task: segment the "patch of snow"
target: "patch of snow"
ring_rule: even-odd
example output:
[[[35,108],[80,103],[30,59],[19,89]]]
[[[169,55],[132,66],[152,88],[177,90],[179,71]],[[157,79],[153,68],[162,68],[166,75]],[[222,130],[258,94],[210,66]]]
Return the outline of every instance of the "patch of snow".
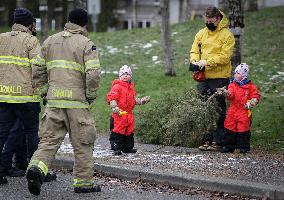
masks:
[[[116,75],[118,75],[118,73],[120,72],[116,71],[111,72]]]
[[[147,43],[147,44],[142,47],[144,48],[149,48],[153,46],[151,43]]]
[[[157,61],[158,60],[158,56],[152,56],[152,61]]]
[[[153,62],[156,64],[160,64],[162,62],[158,60],[158,61]]]
[[[173,32],[171,35],[173,36],[179,33],[177,32]]]

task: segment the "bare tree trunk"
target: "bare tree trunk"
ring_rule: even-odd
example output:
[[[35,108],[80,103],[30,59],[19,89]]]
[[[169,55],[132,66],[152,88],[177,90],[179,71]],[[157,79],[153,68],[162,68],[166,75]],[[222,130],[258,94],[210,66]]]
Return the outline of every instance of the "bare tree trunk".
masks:
[[[81,8],[86,10],[87,8],[87,0],[74,0],[74,4],[75,8]]]
[[[189,17],[189,9],[190,11],[189,7],[190,3],[189,5],[189,0],[181,0],[180,3],[181,7],[180,12],[180,20],[181,22],[185,22]]]
[[[229,8],[228,5],[230,5],[226,2],[229,0],[219,0],[219,9],[225,13],[227,14],[229,12]]]
[[[74,1],[75,0],[67,0],[67,14],[68,14],[75,8]]]
[[[55,10],[54,8],[55,18],[55,28],[56,30],[60,30],[62,29],[63,21],[63,0],[57,0],[56,3]]]
[[[48,7],[47,0],[40,0],[39,3],[39,7],[41,22],[41,43],[47,39],[48,35],[49,26],[48,21]]]
[[[26,6],[26,0],[16,0],[16,7],[18,7],[25,8]]]
[[[137,22],[137,0],[132,0],[133,7],[132,11],[133,9],[133,28],[137,28],[138,27]]]
[[[235,39],[235,43],[234,50],[232,58],[232,64],[233,66],[232,71],[233,74],[235,67],[241,63],[241,40],[242,30],[244,27],[243,11],[242,0],[230,0],[228,1],[229,13],[229,27],[231,31],[234,35]]]
[[[161,38],[165,56],[165,75],[171,76],[175,76],[176,74],[173,62],[173,55],[171,43],[170,33],[169,16],[169,0],[161,0],[160,4],[161,8],[161,13],[162,17],[161,24]]]
[[[258,1],[256,0],[248,0],[246,1],[245,2],[245,7],[244,5],[245,9],[245,10],[250,11],[257,11],[258,9]]]

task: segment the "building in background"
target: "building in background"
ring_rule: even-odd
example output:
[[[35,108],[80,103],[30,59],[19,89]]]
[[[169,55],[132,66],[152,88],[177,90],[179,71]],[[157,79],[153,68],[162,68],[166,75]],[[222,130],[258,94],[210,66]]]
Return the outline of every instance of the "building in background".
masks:
[[[111,11],[117,20],[116,26],[111,25],[105,30],[127,29],[131,29],[135,27],[142,28],[146,28],[155,26],[159,24],[161,19],[160,12],[160,0],[112,0],[116,2],[116,8]],[[212,5],[219,7],[225,0],[170,0],[170,24],[174,24],[179,22],[184,21],[184,5],[188,6],[186,18],[192,18],[201,17],[206,7]],[[13,22],[13,12],[19,3],[17,2],[23,2],[26,7],[31,10],[36,18],[39,18],[39,1],[29,0],[0,0],[0,26],[10,26]],[[70,3],[74,2],[75,5],[76,0],[48,0],[48,20],[50,24],[50,28],[54,28],[54,21],[52,25],[52,20],[55,20],[55,29],[61,30],[67,19],[67,8]],[[102,8],[102,2],[107,0],[86,0],[87,4],[87,9],[90,16],[91,25],[90,23],[90,30],[97,31],[98,17],[100,13],[105,12]],[[258,0],[258,8],[284,5],[284,0]],[[187,1],[187,4],[183,3]]]

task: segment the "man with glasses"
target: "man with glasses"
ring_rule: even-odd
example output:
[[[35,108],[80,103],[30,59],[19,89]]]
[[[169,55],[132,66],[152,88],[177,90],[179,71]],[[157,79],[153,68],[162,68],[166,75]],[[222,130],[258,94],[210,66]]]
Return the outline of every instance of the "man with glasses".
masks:
[[[228,30],[228,20],[223,12],[222,12],[215,7],[208,7],[205,12],[204,17],[206,27],[200,30],[196,35],[190,51],[190,62],[200,67],[198,68],[205,68],[205,80],[198,83],[197,88],[199,93],[207,98],[211,95],[216,92],[216,88],[226,87],[228,86],[232,68],[231,63],[231,59],[235,42],[233,34]],[[226,113],[226,107],[225,98],[217,95],[216,100],[220,109],[218,109],[220,116],[217,122],[217,129],[211,133],[205,134],[203,140],[204,144],[198,148],[201,150],[205,150],[218,151],[222,142],[224,125],[224,121]]]

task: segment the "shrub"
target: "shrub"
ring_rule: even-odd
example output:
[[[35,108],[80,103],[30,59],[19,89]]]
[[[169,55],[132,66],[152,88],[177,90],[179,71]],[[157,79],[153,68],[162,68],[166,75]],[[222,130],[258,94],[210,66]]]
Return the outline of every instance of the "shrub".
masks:
[[[177,94],[167,93],[158,101],[150,103],[150,107],[146,110],[140,110],[138,116],[136,127],[136,132],[138,136],[143,142],[148,143],[167,145],[174,145],[191,147],[195,147],[201,144],[202,135],[215,129],[218,116],[215,102],[206,102],[202,101],[196,91],[196,90],[191,89],[179,95]]]

